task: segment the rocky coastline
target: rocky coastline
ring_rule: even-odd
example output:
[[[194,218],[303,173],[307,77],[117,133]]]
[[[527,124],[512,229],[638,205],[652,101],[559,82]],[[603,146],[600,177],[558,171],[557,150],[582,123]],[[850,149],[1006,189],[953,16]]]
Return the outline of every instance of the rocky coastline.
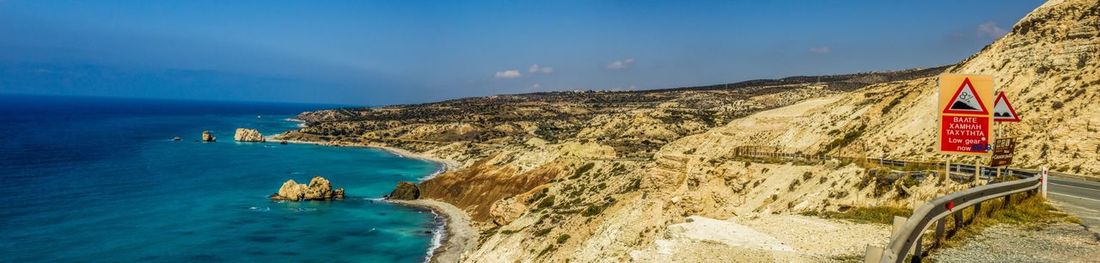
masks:
[[[443,233],[438,233],[440,237],[439,247],[430,249],[427,262],[459,262],[463,252],[476,246],[476,240],[477,233],[473,228],[468,213],[453,205],[442,201],[427,199],[405,200],[387,200],[385,202],[421,209],[427,209],[443,219]],[[440,174],[455,170],[461,166],[459,162],[417,153],[403,149],[385,146],[350,143],[332,144],[334,143],[297,140],[290,140],[281,138],[277,134],[264,139],[297,144],[308,144],[341,147],[355,147],[379,149],[398,156],[435,163],[441,168],[434,173],[419,179],[422,182]],[[415,187],[414,183],[403,182]]]

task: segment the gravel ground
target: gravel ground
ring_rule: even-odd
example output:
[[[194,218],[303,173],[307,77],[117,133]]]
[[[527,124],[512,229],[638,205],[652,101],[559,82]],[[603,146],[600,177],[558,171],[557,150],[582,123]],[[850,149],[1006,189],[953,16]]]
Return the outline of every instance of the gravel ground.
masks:
[[[939,262],[1100,262],[1100,244],[1095,236],[1080,225],[1067,223],[1045,225],[1037,229],[1030,229],[1024,226],[1006,225],[999,225],[988,228],[980,235],[969,240],[964,246],[939,250],[930,257],[930,261]]]

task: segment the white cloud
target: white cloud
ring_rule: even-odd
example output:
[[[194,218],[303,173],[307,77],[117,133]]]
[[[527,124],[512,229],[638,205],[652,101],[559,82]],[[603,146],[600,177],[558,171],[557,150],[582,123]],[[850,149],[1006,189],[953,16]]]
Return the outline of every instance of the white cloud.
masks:
[[[554,72],[554,69],[551,67],[544,67],[537,64],[534,64],[529,67],[528,71],[529,73],[533,73],[550,74]]]
[[[811,47],[809,50],[809,52],[817,54],[827,54],[831,53],[831,48],[826,46],[822,46],[824,47]]]
[[[632,58],[626,58],[628,59],[614,61],[608,64],[606,68],[616,70],[629,68],[636,61]]]
[[[999,38],[1004,35],[1008,33],[1008,30],[1000,27],[993,21],[989,21],[981,24],[976,29],[978,37],[987,37],[993,39]]]
[[[495,73],[494,78],[501,79],[508,79],[517,78],[521,76],[521,73],[517,70],[514,69],[510,70],[500,71]]]
[[[536,83],[530,86],[529,87],[530,90],[541,90],[542,86],[538,83]]]

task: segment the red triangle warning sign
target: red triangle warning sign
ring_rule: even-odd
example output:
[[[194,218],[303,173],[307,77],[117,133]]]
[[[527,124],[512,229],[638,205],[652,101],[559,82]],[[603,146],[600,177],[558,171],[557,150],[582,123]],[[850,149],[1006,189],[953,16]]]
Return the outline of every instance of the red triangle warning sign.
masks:
[[[943,111],[943,113],[967,114],[988,115],[989,112],[981,98],[977,93],[970,81],[969,78],[966,78],[949,101],[946,108]]]
[[[994,121],[999,122],[1017,122],[1021,121],[1020,117],[1016,112],[1014,108],[1009,102],[1004,92],[1000,92],[997,98],[996,98],[993,110],[993,117]]]

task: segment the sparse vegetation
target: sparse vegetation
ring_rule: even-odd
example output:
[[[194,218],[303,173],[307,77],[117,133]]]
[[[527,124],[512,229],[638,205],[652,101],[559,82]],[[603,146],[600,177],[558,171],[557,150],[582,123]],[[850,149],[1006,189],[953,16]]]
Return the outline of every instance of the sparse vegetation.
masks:
[[[1039,196],[1030,196],[1014,202],[1009,207],[1004,207],[1003,199],[991,200],[983,203],[983,209],[976,218],[971,208],[963,210],[964,221],[971,222],[959,231],[951,233],[944,243],[944,247],[953,247],[965,244],[966,240],[978,235],[988,227],[999,224],[1021,225],[1030,228],[1038,228],[1048,224],[1061,222],[1080,223],[1080,220],[1076,218],[1059,211]],[[947,229],[954,229],[954,220],[946,220]],[[1016,195],[1016,199],[1023,195]]]
[[[553,206],[553,205],[555,201],[555,197],[552,195],[550,195],[545,198],[537,205],[537,209],[541,210],[542,209]]]
[[[894,216],[900,216],[907,217],[912,214],[912,210],[906,208],[885,206],[875,206],[873,207],[858,207],[849,209],[843,212],[825,211],[810,211],[802,213],[803,215],[834,219],[839,219],[862,223],[892,224]]]
[[[571,236],[567,234],[563,234],[559,236],[558,235],[557,242],[555,243],[560,244],[565,243],[570,237]]]

